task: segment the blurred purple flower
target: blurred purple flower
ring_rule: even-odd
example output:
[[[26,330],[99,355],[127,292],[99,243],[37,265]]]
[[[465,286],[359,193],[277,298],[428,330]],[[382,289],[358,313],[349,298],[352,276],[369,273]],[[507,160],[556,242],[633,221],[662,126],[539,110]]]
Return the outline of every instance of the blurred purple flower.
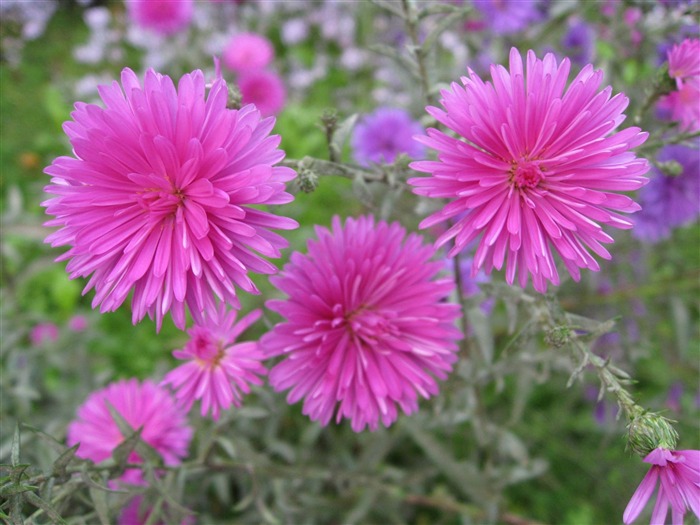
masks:
[[[568,24],[568,30],[563,36],[560,43],[566,56],[574,63],[583,66],[593,61],[595,42],[595,34],[592,26],[580,18],[571,18]]]
[[[675,412],[681,412],[681,400],[684,390],[682,382],[676,380],[671,386],[668,391],[667,396],[665,403],[666,407]]]
[[[132,21],[141,27],[165,35],[173,34],[187,27],[192,20],[194,4],[192,0],[125,0],[128,15]]]
[[[56,341],[59,337],[59,330],[58,326],[50,322],[43,322],[45,323],[40,323],[34,326],[30,332],[29,337],[30,341],[33,346],[38,347],[48,343]]]
[[[250,70],[241,74],[238,84],[241,92],[242,98],[244,104],[254,104],[264,117],[275,115],[281,111],[284,107],[286,102],[286,90],[283,82],[280,76],[273,72],[260,70]]]
[[[363,118],[355,127],[352,138],[352,146],[354,158],[361,166],[368,166],[372,163],[392,163],[399,154],[403,153],[414,159],[421,158],[425,150],[424,146],[413,139],[414,135],[425,133],[422,127],[406,110],[395,108],[381,107]]]
[[[473,0],[474,7],[481,13],[483,19],[490,29],[496,34],[503,35],[515,33],[524,29],[533,23],[544,19],[544,15],[543,10],[544,4],[538,0]]]
[[[232,71],[241,72],[249,70],[263,69],[271,63],[274,58],[274,48],[272,44],[265,36],[254,33],[241,33],[233,36],[230,40],[223,52],[221,60],[222,64]]]
[[[681,165],[682,173],[676,176],[666,175],[656,167],[652,167],[652,175],[649,184],[640,190],[639,199],[642,209],[633,219],[636,223],[632,233],[638,239],[648,242],[657,242],[669,237],[673,228],[683,226],[697,219],[700,214],[700,149],[700,139],[696,139],[694,148],[681,145],[667,145],[660,150],[657,156],[659,162],[674,161]]]

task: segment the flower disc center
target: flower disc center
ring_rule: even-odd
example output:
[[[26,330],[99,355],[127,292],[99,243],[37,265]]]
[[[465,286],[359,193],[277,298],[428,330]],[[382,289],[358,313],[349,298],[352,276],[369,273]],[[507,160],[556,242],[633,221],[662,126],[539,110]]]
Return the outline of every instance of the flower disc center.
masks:
[[[511,172],[512,174],[512,180],[518,188],[535,188],[544,177],[544,175],[538,161],[520,160],[514,167]]]

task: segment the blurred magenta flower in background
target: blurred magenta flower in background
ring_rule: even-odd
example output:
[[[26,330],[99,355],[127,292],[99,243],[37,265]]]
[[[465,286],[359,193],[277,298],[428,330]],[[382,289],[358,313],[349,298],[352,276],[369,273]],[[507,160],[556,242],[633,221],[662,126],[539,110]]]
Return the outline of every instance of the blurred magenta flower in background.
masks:
[[[286,90],[282,78],[277,74],[271,71],[259,70],[248,70],[240,74],[238,82],[244,104],[254,104],[263,116],[277,115],[284,107],[286,102]]]
[[[272,44],[265,36],[254,33],[242,33],[233,36],[230,40],[223,52],[221,59],[223,65],[232,71],[241,72],[253,69],[262,69],[268,66],[274,58],[274,48]]]
[[[58,340],[59,336],[59,329],[56,324],[49,322],[44,322],[36,325],[32,328],[29,334],[30,343],[36,347]]]
[[[80,442],[76,455],[82,458],[89,459],[97,463],[111,457],[113,450],[128,437],[123,435],[108,408],[108,402],[116,411],[135,431],[142,427],[140,437],[161,455],[166,465],[178,465],[188,453],[188,448],[193,432],[187,423],[184,411],[178,406],[168,390],[158,386],[148,379],[142,383],[135,379],[118,381],[90,394],[87,399],[77,410],[77,418],[68,425],[67,442],[70,447]],[[120,479],[126,483],[137,484],[143,483],[143,478],[140,470],[128,469]],[[136,452],[132,452],[128,463],[139,463],[143,461]]]
[[[232,405],[237,407],[241,405],[242,395],[250,392],[250,384],[260,385],[263,381],[257,376],[266,374],[267,370],[262,364],[263,354],[256,342],[248,342],[236,343],[236,338],[261,316],[261,310],[253,310],[236,324],[236,310],[227,310],[223,303],[216,312],[208,312],[202,324],[198,324],[187,331],[191,338],[183,349],[173,351],[173,355],[178,359],[188,361],[167,374],[161,384],[172,386],[176,391],[176,396],[188,411],[195,400],[201,400],[201,415],[205,415],[211,410],[213,419],[218,420],[221,410],[228,410]]]
[[[442,261],[429,261],[435,251],[416,234],[407,235],[400,223],[375,222],[371,216],[348,218],[344,225],[335,215],[331,230],[316,226],[317,240],[309,240],[307,255],[295,252],[279,277],[271,278],[271,282],[288,296],[285,300],[267,300],[266,306],[286,318],[259,341],[267,355],[285,357],[269,372],[270,383],[276,391],[290,390],[286,400],[291,404],[304,399],[303,413],[326,426],[335,415],[335,420],[350,419],[353,431],[377,430],[379,422],[388,427],[396,420],[399,406],[407,415],[418,410],[418,395],[427,398],[438,393],[436,378],[444,380],[457,358],[457,340],[462,336],[453,324],[459,316],[459,305],[444,302],[454,287],[452,280],[436,277],[444,265]]]
[[[130,18],[134,23],[143,28],[165,35],[170,35],[186,28],[192,20],[194,3],[193,0],[125,0],[127,11]]]
[[[143,87],[134,72],[127,68],[122,73],[121,82],[99,88],[105,107],[79,102],[64,127],[73,147],[74,157],[60,156],[44,171],[53,177],[45,192],[56,195],[43,203],[47,214],[56,217],[45,225],[61,227],[45,239],[53,245],[71,247],[59,260],[69,259],[67,269],[71,278],[91,276],[84,291],[96,288],[93,308],[100,304],[100,312],[115,311],[132,291],[132,322],[138,322],[147,314],[156,320],[158,329],[169,311],[179,329],[185,326],[185,304],[196,321],[205,309],[215,309],[217,298],[239,309],[236,286],[249,293],[259,293],[247,272],[275,273],[277,267],[257,254],[275,258],[288,242],[269,228],[294,229],[297,222],[250,206],[284,204],[293,200],[283,184],[296,176],[293,169],[274,165],[285,157],[278,136],[269,137],[275,119],[263,119],[252,104],[237,110],[226,109],[228,92],[225,80],[217,78],[205,98],[205,77],[200,70],[182,76],[177,89],[170,78],[148,70]]]
[[[459,253],[472,241],[481,236],[472,267],[474,276],[482,266],[487,273],[505,266],[507,283],[512,284],[517,276],[520,286],[525,287],[531,275],[536,291],[546,292],[548,281],[559,285],[559,276],[551,250],[558,253],[574,280],[580,280],[580,267],[598,271],[600,266],[588,250],[608,260],[612,255],[600,244],[614,241],[598,223],[624,229],[632,227],[632,222],[616,212],[636,212],[641,208],[628,197],[614,192],[638,189],[648,181],[642,175],[649,170],[647,160],[636,158],[629,150],[643,143],[648,135],[633,127],[611,134],[623,121],[628,100],[622,93],[611,98],[611,87],[598,91],[603,73],[587,64],[566,89],[571,62],[565,58],[559,65],[551,53],[540,60],[531,50],[527,55],[526,69],[518,51],[514,47],[510,54],[510,71],[499,65],[491,66],[493,83],[485,83],[473,72],[442,92],[444,110],[429,106],[426,111],[461,138],[456,138],[436,129],[430,129],[420,142],[438,151],[438,159],[413,162],[411,167],[432,176],[408,179],[416,194],[452,200],[445,207],[422,221],[420,228],[428,228],[438,223],[456,221],[436,241],[438,247],[454,239],[449,257]]]
[[[424,155],[425,149],[423,145],[414,140],[414,136],[425,132],[423,128],[405,109],[382,107],[365,116],[355,125],[351,141],[353,152],[353,156],[357,163],[363,166],[368,166],[372,163],[392,163],[399,154],[404,154],[415,159],[420,158]]]

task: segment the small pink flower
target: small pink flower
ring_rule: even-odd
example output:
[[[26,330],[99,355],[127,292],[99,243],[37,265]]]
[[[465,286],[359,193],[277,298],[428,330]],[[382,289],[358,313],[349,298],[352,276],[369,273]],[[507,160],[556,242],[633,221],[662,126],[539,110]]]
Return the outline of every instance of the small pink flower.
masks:
[[[280,76],[272,72],[259,70],[249,70],[242,73],[238,82],[244,104],[254,104],[263,116],[269,116],[277,114],[284,107],[286,100],[286,90],[283,82]]]
[[[274,57],[274,48],[272,44],[265,36],[254,33],[244,33],[233,36],[225,48],[221,59],[224,66],[233,71],[242,72],[249,70],[261,69],[270,64]]]
[[[77,418],[68,425],[67,442],[70,447],[80,442],[76,456],[96,462],[100,462],[110,457],[114,450],[125,438],[112,416],[108,407],[108,402],[135,431],[142,427],[141,438],[161,455],[166,465],[178,465],[185,456],[192,436],[192,429],[188,426],[184,413],[167,390],[147,380],[142,383],[135,379],[114,382],[102,389],[92,393],[77,411]],[[127,483],[139,484],[144,482],[140,471],[131,469],[120,478]],[[134,451],[129,459],[129,463],[139,463],[143,460]]]
[[[684,516],[689,508],[700,520],[700,451],[694,450],[683,450],[673,451],[661,448],[657,448],[647,455],[644,461],[653,464],[633,495],[624,512],[623,520],[626,525],[631,524],[643,510],[660,480],[657,496],[650,523],[653,525],[665,523],[669,505],[672,513],[672,521],[674,525],[683,523]]]
[[[445,379],[457,358],[457,340],[462,336],[454,324],[459,315],[459,306],[445,301],[455,286],[450,279],[437,277],[444,264],[440,261],[429,261],[435,252],[415,234],[408,235],[399,223],[375,222],[371,215],[347,220],[344,226],[335,215],[331,231],[316,226],[317,240],[309,240],[307,256],[296,251],[278,278],[271,279],[272,283],[289,297],[285,300],[268,300],[265,305],[286,318],[259,342],[267,355],[286,357],[270,371],[270,383],[276,391],[290,390],[286,400],[291,404],[304,398],[303,413],[326,426],[335,415],[336,423],[348,417],[354,431],[376,430],[380,422],[388,427],[396,420],[399,408],[408,414],[418,411],[418,396],[427,398],[438,393],[437,379]]]
[[[236,311],[226,311],[225,306],[221,305],[218,312],[210,313],[202,324],[196,325],[188,331],[191,339],[182,350],[174,350],[173,354],[177,359],[189,361],[166,374],[162,384],[170,384],[176,391],[176,397],[184,403],[185,410],[189,410],[195,400],[202,400],[201,413],[204,417],[211,408],[213,419],[218,420],[220,412],[233,406],[241,406],[242,395],[250,392],[249,384],[261,385],[263,381],[257,376],[266,374],[267,370],[261,363],[264,357],[256,342],[236,343],[236,338],[261,316],[261,310],[254,310],[244,317],[236,324]]]
[[[132,21],[141,27],[165,35],[169,35],[186,28],[190,24],[193,14],[193,0],[125,0],[128,14]]]
[[[33,327],[29,335],[31,344],[36,347],[41,346],[47,343],[54,342],[59,338],[59,327],[53,323],[46,322],[44,323],[40,323]]]
[[[471,271],[474,276],[482,267],[487,274],[505,267],[506,281],[511,285],[516,279],[523,288],[531,277],[535,290],[545,293],[548,281],[558,285],[560,281],[554,254],[558,254],[573,279],[579,281],[581,267],[596,271],[601,268],[591,252],[605,259],[612,257],[602,244],[614,242],[600,224],[628,230],[634,223],[620,214],[638,211],[640,206],[620,192],[637,190],[648,181],[642,175],[650,169],[646,160],[637,158],[630,150],[646,141],[647,134],[635,127],[613,132],[623,121],[628,99],[621,94],[611,97],[612,89],[608,87],[599,92],[603,73],[588,65],[567,85],[571,63],[565,58],[559,65],[551,53],[540,59],[530,50],[525,63],[515,47],[510,52],[510,70],[496,64],[491,67],[492,82],[485,82],[473,71],[443,91],[441,103],[445,110],[430,106],[426,110],[452,133],[431,129],[417,140],[438,151],[437,160],[414,161],[410,166],[431,176],[408,179],[416,194],[451,202],[421,222],[421,229],[445,222],[451,227],[435,241],[438,247],[454,240],[449,257],[463,251],[473,240],[479,240]]]

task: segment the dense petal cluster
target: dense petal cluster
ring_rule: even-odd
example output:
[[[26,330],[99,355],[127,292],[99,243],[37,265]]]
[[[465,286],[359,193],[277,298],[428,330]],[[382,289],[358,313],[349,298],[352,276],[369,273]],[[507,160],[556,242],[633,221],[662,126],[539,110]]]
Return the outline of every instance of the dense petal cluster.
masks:
[[[399,154],[404,154],[412,158],[422,158],[425,149],[422,145],[413,140],[413,136],[424,132],[423,127],[405,110],[397,108],[380,107],[360,120],[353,130],[352,145],[354,159],[362,166],[368,166],[372,163],[392,163]]]
[[[633,223],[616,212],[636,212],[640,207],[629,198],[615,192],[635,190],[647,182],[643,175],[649,168],[646,160],[636,158],[630,149],[643,143],[648,135],[633,127],[611,134],[623,121],[627,98],[620,94],[611,98],[611,87],[598,91],[603,74],[587,64],[566,89],[570,66],[568,58],[558,64],[552,53],[539,60],[532,51],[528,52],[526,69],[518,51],[512,48],[510,55],[510,71],[499,65],[491,68],[493,83],[483,81],[473,72],[442,92],[444,110],[428,106],[427,111],[459,137],[433,129],[417,140],[438,151],[438,160],[413,162],[411,167],[432,176],[409,179],[415,193],[429,197],[450,199],[449,204],[420,223],[423,229],[446,221],[451,227],[436,240],[437,247],[455,239],[449,255],[459,253],[473,240],[480,238],[472,269],[474,275],[482,266],[487,273],[505,266],[507,282],[512,283],[516,277],[523,288],[531,275],[535,289],[544,293],[548,281],[558,285],[559,277],[552,251],[558,253],[573,279],[580,279],[580,267],[598,271],[599,266],[589,249],[604,259],[611,256],[601,243],[614,242],[599,223],[619,228],[630,228]]]
[[[690,509],[700,520],[700,451],[694,450],[680,450],[674,451],[661,448],[657,448],[647,455],[644,461],[652,466],[634,493],[623,514],[623,522],[628,525],[635,521],[644,508],[660,481],[656,501],[650,521],[651,525],[665,523],[670,504],[672,515],[672,523],[677,524],[682,524],[686,513]]]
[[[676,162],[680,172],[672,175],[663,172],[654,166],[649,184],[640,191],[639,199],[643,210],[635,216],[635,227],[632,232],[635,237],[644,241],[655,242],[669,237],[673,229],[689,224],[700,217],[700,139],[694,139],[694,148],[681,145],[667,145],[660,149],[656,159],[660,163]]]
[[[56,196],[42,203],[54,218],[45,224],[61,228],[46,238],[52,245],[71,247],[59,260],[69,260],[67,268],[71,278],[91,276],[83,293],[95,288],[94,308],[99,304],[101,312],[118,309],[133,289],[132,306],[134,324],[148,314],[160,324],[169,310],[177,327],[185,328],[185,304],[197,320],[205,309],[215,308],[216,297],[238,309],[236,286],[250,293],[258,293],[247,272],[275,273],[275,266],[260,256],[277,257],[287,242],[269,228],[288,229],[298,227],[295,221],[259,209],[256,205],[283,204],[292,201],[283,184],[295,176],[293,169],[274,165],[285,156],[277,147],[281,138],[269,135],[275,119],[263,119],[251,104],[238,110],[226,109],[228,90],[222,78],[215,79],[207,95],[202,71],[184,75],[176,88],[170,78],[148,70],[143,87],[132,70],[126,69],[121,74],[121,87],[117,82],[99,89],[105,107],[79,102],[64,128],[73,146],[74,157],[60,156],[45,171],[53,177],[45,191]]]
[[[453,321],[459,317],[459,306],[444,301],[455,286],[450,279],[436,277],[443,265],[441,261],[428,261],[435,252],[413,233],[406,238],[406,231],[397,223],[375,222],[372,217],[348,218],[344,226],[336,215],[331,230],[316,226],[317,240],[308,241],[308,254],[295,253],[280,275],[270,281],[289,297],[284,300],[270,300],[265,305],[287,319],[261,338],[261,346],[268,356],[285,356],[270,372],[270,384],[278,391],[291,389],[287,397],[289,404],[304,399],[303,413],[324,425],[328,424],[337,408],[336,423],[345,418],[351,419],[352,430],[377,429],[379,421],[388,426],[397,418],[397,404],[407,415],[418,409],[418,394],[426,398],[439,392],[435,378],[444,379],[456,360],[457,341],[461,336]]]
[[[128,14],[132,21],[141,27],[164,35],[168,35],[184,29],[190,24],[193,16],[193,10],[194,4],[192,0],[127,0],[125,2]]]
[[[267,372],[262,364],[263,354],[256,342],[236,343],[236,338],[262,315],[260,309],[251,312],[236,323],[236,312],[225,308],[222,304],[217,312],[207,314],[203,323],[196,325],[188,331],[190,339],[183,349],[173,351],[174,358],[188,361],[168,373],[161,384],[170,384],[176,391],[176,397],[184,403],[185,409],[189,410],[195,400],[201,399],[201,415],[205,415],[211,410],[213,419],[218,420],[220,412],[234,406],[240,406],[243,394],[250,393],[250,384],[261,385],[262,381],[259,376]]]
[[[192,429],[187,424],[184,412],[178,407],[175,400],[168,391],[147,380],[141,383],[134,378],[113,383],[102,389],[92,393],[77,411],[77,418],[69,424],[67,432],[67,442],[70,447],[80,442],[76,455],[98,463],[110,457],[115,448],[127,437],[122,434],[117,423],[110,412],[109,404],[135,431],[142,427],[140,437],[161,455],[166,465],[178,465],[186,455],[192,435]],[[126,472],[122,479],[128,482],[137,483],[141,481],[140,472]],[[132,452],[129,463],[138,463],[142,460],[136,452]]]

